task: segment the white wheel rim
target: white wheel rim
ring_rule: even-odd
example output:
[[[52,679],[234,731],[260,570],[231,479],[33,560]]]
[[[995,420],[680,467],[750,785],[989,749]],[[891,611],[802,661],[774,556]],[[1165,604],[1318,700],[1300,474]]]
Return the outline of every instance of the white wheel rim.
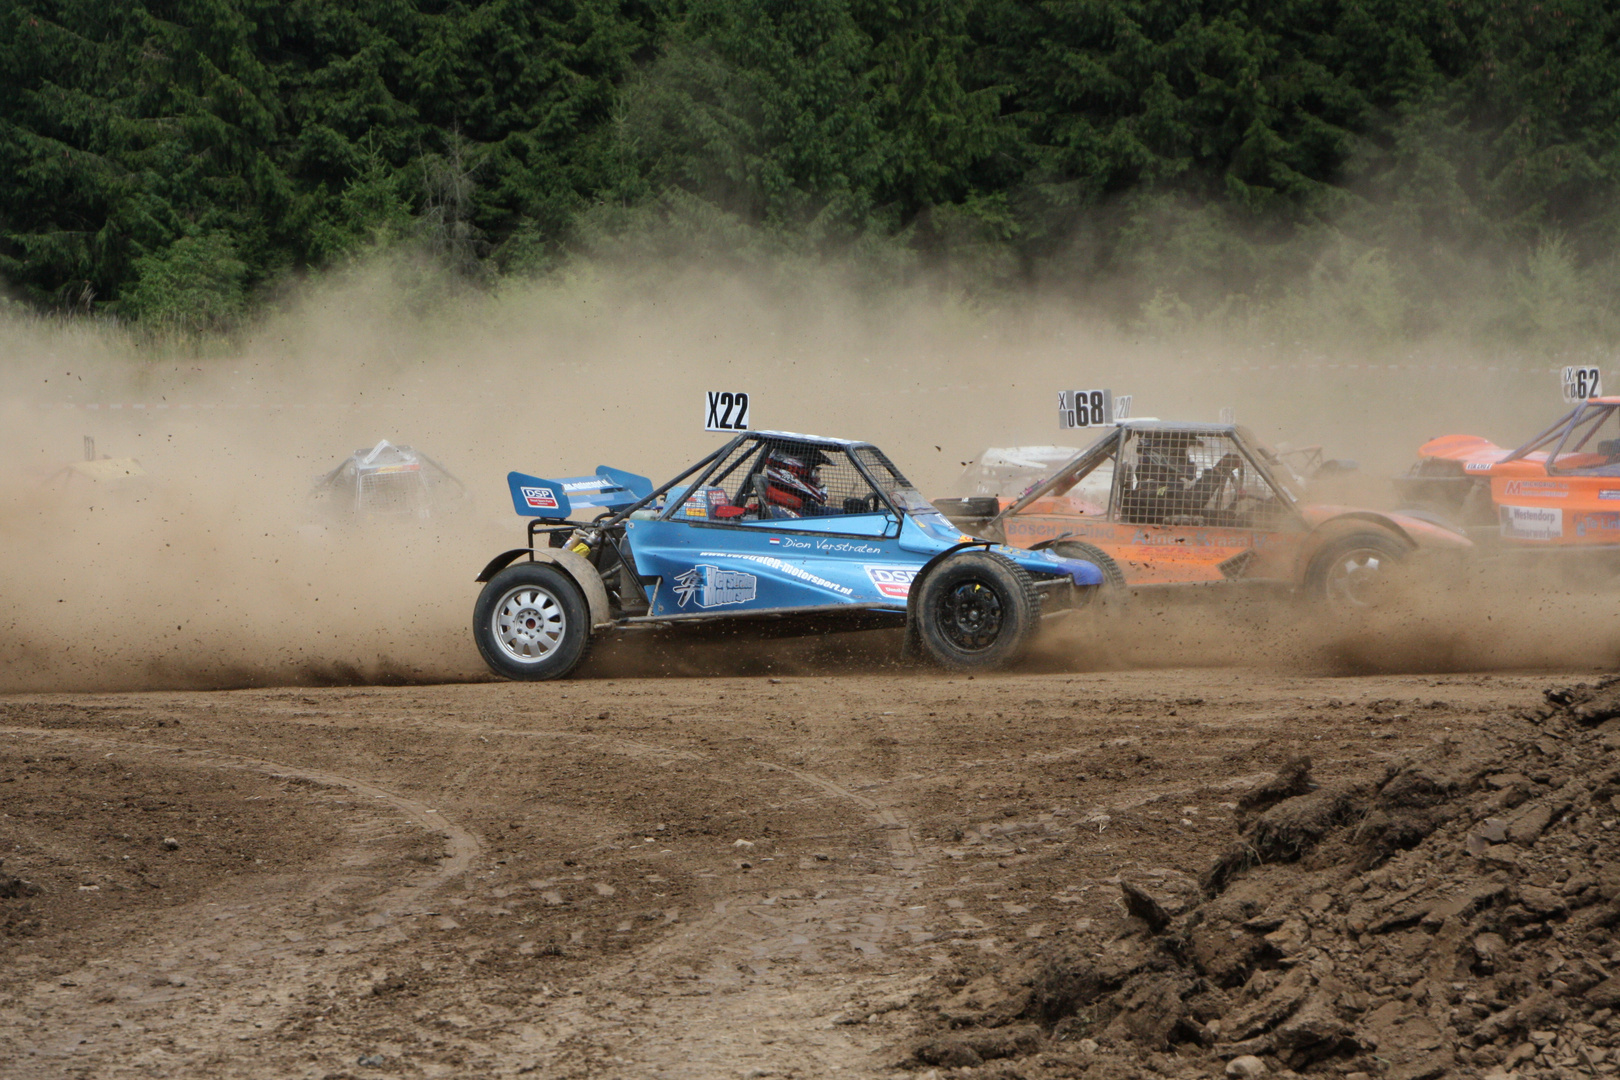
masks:
[[[1383,553],[1373,549],[1356,549],[1341,556],[1330,570],[1327,582],[1329,598],[1336,607],[1363,609],[1373,607],[1377,599],[1376,593],[1383,574]]]
[[[506,657],[518,663],[531,664],[546,660],[560,648],[567,626],[563,609],[556,596],[542,587],[525,585],[507,591],[496,605],[492,617],[493,640]]]

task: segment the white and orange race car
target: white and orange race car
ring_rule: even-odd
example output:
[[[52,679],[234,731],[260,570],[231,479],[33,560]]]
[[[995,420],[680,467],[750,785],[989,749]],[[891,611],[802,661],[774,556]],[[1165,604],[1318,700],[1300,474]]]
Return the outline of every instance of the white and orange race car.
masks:
[[[1091,446],[1060,465],[1018,497],[976,497],[936,500],[935,505],[963,530],[1018,548],[1050,549],[1065,557],[1087,559],[1103,568],[1113,586],[1132,589],[1247,584],[1274,586],[1304,593],[1334,612],[1373,607],[1386,592],[1385,581],[1393,568],[1419,552],[1465,554],[1473,545],[1457,530],[1422,517],[1310,502],[1303,478],[1277,453],[1239,425],[1119,420]],[[1316,461],[1311,470],[1320,477],[1351,463]]]
[[[1408,512],[1455,524],[1483,546],[1587,555],[1607,551],[1620,556],[1620,397],[1596,397],[1583,401],[1527,443],[1511,451],[1476,435],[1448,435],[1429,441],[1419,448],[1420,460],[1396,483]]]

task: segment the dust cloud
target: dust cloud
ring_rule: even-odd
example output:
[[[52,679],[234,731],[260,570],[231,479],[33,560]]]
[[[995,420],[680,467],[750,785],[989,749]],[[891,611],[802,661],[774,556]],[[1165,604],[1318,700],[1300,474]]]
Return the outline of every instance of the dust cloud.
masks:
[[[1612,671],[1620,659],[1620,611],[1615,603],[1616,583],[1576,579],[1551,566],[1492,562],[1469,566],[1427,564],[1416,568],[1418,579],[1399,583],[1381,608],[1348,617],[1328,618],[1305,599],[1276,592],[1184,589],[1135,595],[1123,617],[1100,622],[1076,617],[1054,626],[1040,639],[1026,668],[1039,671],[1128,670],[1180,667],[1242,667],[1317,676],[1556,670]]]
[[[701,429],[704,391],[734,389],[751,394],[754,426],[868,439],[883,447],[925,492],[941,494],[984,447],[1073,441],[1056,428],[1056,391],[1102,386],[1134,395],[1134,414],[1211,421],[1227,406],[1264,438],[1362,461],[1359,499],[1389,506],[1389,475],[1406,466],[1420,440],[1445,431],[1473,430],[1511,445],[1557,412],[1555,377],[1544,363],[1488,362],[1437,347],[1420,354],[1247,340],[1129,335],[1060,301],[975,304],[927,288],[874,295],[831,274],[820,280],[762,281],[699,271],[664,278],[583,270],[566,280],[447,299],[381,262],[296,291],[232,346],[189,351],[136,342],[114,327],[20,319],[0,322],[0,533],[3,543],[0,692],[484,679],[468,628],[478,569],[525,535],[506,498],[506,471],[572,476],[605,463],[662,480],[722,439]],[[1263,604],[1232,612],[1201,608],[1150,615],[1182,629],[1147,633],[1152,648],[1053,638],[1040,665],[1190,662],[1379,664],[1383,645],[1280,650],[1298,610]],[[336,522],[315,515],[307,497],[317,477],[380,438],[412,445],[439,460],[470,489],[471,506],[431,520]],[[1500,630],[1449,639],[1462,660],[1520,666],[1549,660],[1547,649],[1502,646]],[[146,476],[110,483],[62,472],[90,437],[98,454],[137,460]],[[776,644],[757,657],[743,648],[743,670],[800,655],[812,667],[830,654],[815,644],[793,651]],[[1579,655],[1612,655],[1620,633],[1606,614]],[[627,673],[672,671],[631,648],[618,650]],[[672,670],[693,673],[727,652],[717,645]],[[1442,618],[1475,626],[1477,604]],[[1563,642],[1563,618],[1552,616],[1544,629]]]

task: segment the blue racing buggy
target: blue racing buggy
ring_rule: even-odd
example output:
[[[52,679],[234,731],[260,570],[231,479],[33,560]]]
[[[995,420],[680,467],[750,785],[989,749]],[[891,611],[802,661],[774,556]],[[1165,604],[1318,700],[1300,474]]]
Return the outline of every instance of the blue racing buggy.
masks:
[[[582,660],[593,637],[618,629],[726,624],[726,630],[760,636],[787,636],[884,627],[905,627],[907,648],[951,668],[971,670],[1001,667],[1023,655],[1043,615],[1086,605],[1105,578],[1093,562],[1004,547],[962,533],[924,499],[881,451],[867,443],[764,430],[740,434],[657,489],[644,477],[601,466],[593,476],[548,480],[513,472],[507,477],[517,514],[530,517],[528,547],[506,551],[488,564],[476,580],[485,583],[474,610],[474,640],[492,671],[512,679],[540,680],[565,676]]]

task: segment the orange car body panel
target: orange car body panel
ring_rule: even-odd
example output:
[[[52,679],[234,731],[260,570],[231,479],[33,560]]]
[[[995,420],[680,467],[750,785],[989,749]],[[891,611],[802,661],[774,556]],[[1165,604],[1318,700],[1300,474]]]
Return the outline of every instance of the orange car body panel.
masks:
[[[1472,546],[1468,539],[1440,526],[1404,515],[1317,504],[1300,507],[1304,528],[1273,530],[1213,527],[1130,524],[1108,521],[1102,509],[1091,505],[1089,513],[1068,513],[1041,504],[1071,501],[1058,499],[1037,501],[1021,513],[1002,519],[1007,545],[1027,548],[1046,541],[1069,538],[1094,545],[1116,559],[1129,585],[1201,584],[1227,581],[1222,564],[1248,551],[1254,553],[1240,575],[1243,580],[1301,584],[1310,558],[1330,532],[1337,536],[1356,527],[1371,527],[1402,536],[1421,549],[1464,549]],[[1014,500],[1003,500],[1004,508]]]
[[[1073,539],[1097,546],[1116,560],[1130,585],[1213,583],[1227,580],[1220,567],[1229,560],[1252,550],[1255,554],[1242,575],[1245,580],[1295,580],[1300,547],[1309,534],[1304,530],[1277,532],[1231,528],[1111,523],[1101,511],[1091,514],[1067,514],[1038,510],[1042,503],[1062,500],[1041,500],[1019,513],[1003,520],[1002,525],[1009,546],[1029,548],[1046,540]]]
[[[1027,548],[1066,539],[1094,545],[1114,559],[1130,586],[1188,585],[1245,582],[1301,586],[1322,546],[1357,531],[1376,531],[1417,548],[1466,549],[1473,545],[1465,536],[1420,518],[1349,507],[1301,503],[1260,464],[1268,455],[1253,449],[1236,426],[1165,425],[1155,420],[1118,437],[1111,451],[1107,435],[1019,498],[999,498],[1001,512],[994,523],[1006,545]],[[1241,450],[1257,487],[1274,495],[1268,511],[1246,523],[1202,524],[1155,521],[1138,508],[1126,513],[1117,472],[1107,481],[1108,496],[1093,485],[1084,499],[1077,494],[1082,478],[1123,449],[1126,440],[1166,432],[1231,441],[1221,461]],[[1063,494],[1035,494],[1049,488]]]
[[[1419,548],[1440,548],[1461,549],[1473,546],[1471,541],[1454,531],[1426,520],[1398,512],[1374,511],[1359,508],[1324,504],[1310,504],[1300,508],[1301,514],[1314,531],[1330,524],[1341,525],[1368,522],[1403,535]]]
[[[1501,468],[1491,471],[1491,495],[1500,517],[1503,542],[1518,546],[1555,547],[1620,544],[1620,476],[1604,477],[1549,474],[1544,465],[1531,470]],[[1509,466],[1518,466],[1526,463],[1513,461]]]
[[[1422,457],[1462,462],[1466,474],[1489,481],[1492,501],[1499,516],[1502,543],[1512,546],[1530,548],[1559,548],[1620,544],[1620,476],[1573,475],[1576,470],[1601,468],[1610,460],[1607,454],[1587,452],[1561,454],[1551,470],[1547,451],[1532,451],[1505,461],[1513,452],[1476,435],[1448,435],[1427,442],[1419,449]],[[1620,397],[1591,398],[1587,405],[1620,406]]]

